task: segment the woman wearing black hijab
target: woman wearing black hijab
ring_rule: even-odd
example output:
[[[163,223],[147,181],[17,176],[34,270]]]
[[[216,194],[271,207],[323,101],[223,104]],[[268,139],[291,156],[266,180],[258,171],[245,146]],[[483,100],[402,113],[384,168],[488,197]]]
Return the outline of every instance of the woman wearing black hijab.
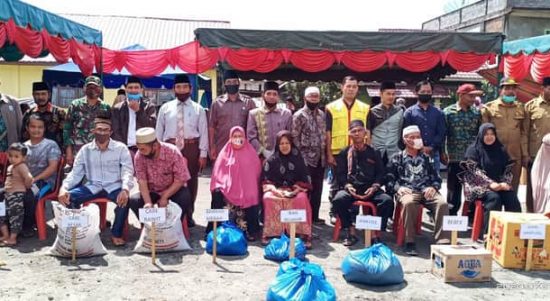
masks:
[[[487,233],[488,227],[488,222],[490,211],[500,211],[504,205],[505,211],[516,212],[521,212],[521,207],[515,191],[513,191],[511,184],[512,177],[511,168],[514,164],[511,160],[504,147],[498,139],[495,126],[490,123],[485,123],[480,126],[476,141],[466,149],[465,157],[466,161],[462,162],[462,166],[465,170],[460,176],[465,186],[465,194],[467,199],[472,203],[477,199],[482,199],[484,210],[484,233]]]

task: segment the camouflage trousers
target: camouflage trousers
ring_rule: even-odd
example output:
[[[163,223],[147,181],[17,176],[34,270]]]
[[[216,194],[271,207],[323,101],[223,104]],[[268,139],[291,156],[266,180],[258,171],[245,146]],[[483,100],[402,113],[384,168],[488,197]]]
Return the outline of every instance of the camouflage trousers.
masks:
[[[5,198],[4,199],[6,207],[6,216],[0,218],[0,225],[9,224],[10,232],[14,234],[18,234],[21,232],[24,218],[24,202],[25,192],[6,193],[4,194]]]

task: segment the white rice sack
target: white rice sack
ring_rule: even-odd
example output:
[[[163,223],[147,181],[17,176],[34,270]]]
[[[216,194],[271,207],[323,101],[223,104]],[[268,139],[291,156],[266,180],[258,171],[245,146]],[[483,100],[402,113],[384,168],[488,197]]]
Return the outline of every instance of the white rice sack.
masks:
[[[176,204],[170,201],[166,208],[166,219],[164,223],[155,223],[155,234],[156,252],[166,252],[186,250],[192,249],[191,248],[184,235],[181,221],[180,219],[182,212],[181,208]],[[139,253],[151,253],[151,248],[152,242],[151,235],[152,223],[145,223],[141,233],[140,238],[134,249],[134,252]]]
[[[49,255],[64,257],[72,257],[72,247],[71,243],[72,237],[72,228],[62,228],[61,223],[63,215],[73,212],[78,212],[88,218],[88,227],[76,227],[76,257],[86,257],[98,255],[103,255],[107,253],[105,248],[100,239],[100,218],[99,207],[94,204],[84,207],[81,209],[68,209],[56,201],[51,203],[54,210],[54,219],[58,230],[56,239],[53,245],[49,251]]]

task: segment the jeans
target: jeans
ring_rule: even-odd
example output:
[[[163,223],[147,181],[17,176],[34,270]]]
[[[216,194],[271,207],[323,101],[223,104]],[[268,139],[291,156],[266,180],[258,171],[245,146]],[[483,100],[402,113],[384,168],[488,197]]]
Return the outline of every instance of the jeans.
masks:
[[[108,193],[104,190],[103,190],[96,194],[94,194],[86,187],[81,185],[74,188],[69,191],[70,197],[70,205],[67,207],[74,209],[79,208],[84,203],[93,199],[100,198],[106,198],[113,202],[117,203],[116,202],[117,197],[121,190],[120,188]],[[123,207],[117,206],[115,209],[115,217],[112,228],[111,232],[113,237],[117,237],[118,238],[122,237],[123,232],[123,228],[125,224],[128,214],[129,210],[128,206]]]

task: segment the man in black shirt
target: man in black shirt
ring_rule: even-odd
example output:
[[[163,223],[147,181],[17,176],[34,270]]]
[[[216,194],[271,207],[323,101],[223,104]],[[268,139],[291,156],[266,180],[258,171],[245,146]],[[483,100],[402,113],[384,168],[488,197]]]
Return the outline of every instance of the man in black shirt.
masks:
[[[350,246],[356,243],[355,230],[352,226],[352,215],[350,210],[354,201],[369,201],[377,205],[377,214],[382,217],[382,232],[386,229],[387,220],[391,215],[393,211],[393,199],[381,189],[385,172],[383,163],[379,153],[370,146],[365,143],[366,131],[363,121],[359,120],[354,120],[350,122],[349,131],[349,135],[352,141],[352,145],[345,148],[337,155],[336,178],[339,187],[344,187],[344,189],[337,192],[334,198],[334,208],[341,220],[345,236],[343,243],[346,246]]]

